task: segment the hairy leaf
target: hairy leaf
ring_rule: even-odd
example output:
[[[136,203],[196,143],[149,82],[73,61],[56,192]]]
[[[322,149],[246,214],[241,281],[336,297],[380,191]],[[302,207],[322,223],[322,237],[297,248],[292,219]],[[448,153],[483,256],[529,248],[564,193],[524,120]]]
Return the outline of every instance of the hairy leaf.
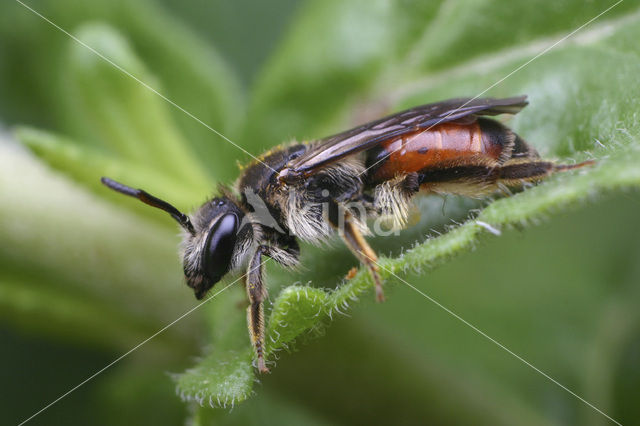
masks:
[[[614,32],[608,22],[587,30],[581,35],[580,44],[568,43],[536,61],[488,93],[499,97],[527,92],[533,105],[521,113],[511,125],[547,157],[556,156],[570,162],[594,156],[600,160],[596,166],[579,171],[555,176],[540,185],[508,198],[499,199],[462,225],[451,229],[445,234],[416,245],[398,257],[381,259],[381,274],[390,285],[407,272],[428,270],[476,246],[483,236],[495,234],[511,227],[523,228],[561,210],[584,203],[610,191],[640,186],[640,131],[637,118],[640,102],[628,88],[634,86],[640,64],[635,49],[623,54],[617,46],[633,49],[627,43],[637,32],[638,14],[620,21]],[[372,284],[365,270],[332,291],[301,285],[286,286],[274,301],[268,324],[267,353],[271,355],[282,349],[288,349],[298,337],[315,335],[337,315],[344,313]],[[510,53],[503,61],[497,53],[488,65],[472,63],[448,77],[443,73],[432,80],[428,78],[405,83],[411,90],[400,90],[390,98],[395,105],[406,106],[442,98],[478,93],[503,77],[524,62]],[[206,388],[193,388],[194,379],[206,380],[203,370],[191,370],[189,374],[178,378],[178,387],[184,399],[195,399],[202,403],[212,400],[215,407],[219,394],[209,392],[215,389],[210,383]],[[244,383],[241,375],[232,373],[226,376],[235,389],[242,389],[229,399],[222,399],[228,403],[242,401],[250,395],[252,378]],[[250,367],[250,349],[247,344],[246,350],[236,358],[238,372]],[[219,345],[202,361],[210,368],[224,350],[224,345]],[[528,47],[523,46],[523,57],[529,55]],[[290,51],[282,57],[296,58]],[[295,46],[299,41],[293,37],[290,42]],[[597,74],[592,71],[596,66],[601,70]]]

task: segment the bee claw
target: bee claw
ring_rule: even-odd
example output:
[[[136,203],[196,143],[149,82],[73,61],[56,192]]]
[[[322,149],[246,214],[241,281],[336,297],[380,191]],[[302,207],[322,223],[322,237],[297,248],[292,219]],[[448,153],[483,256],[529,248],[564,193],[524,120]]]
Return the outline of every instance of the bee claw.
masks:
[[[265,374],[270,373],[270,370],[267,368],[265,363],[264,358],[260,357],[259,359],[258,357],[258,370],[261,374]]]

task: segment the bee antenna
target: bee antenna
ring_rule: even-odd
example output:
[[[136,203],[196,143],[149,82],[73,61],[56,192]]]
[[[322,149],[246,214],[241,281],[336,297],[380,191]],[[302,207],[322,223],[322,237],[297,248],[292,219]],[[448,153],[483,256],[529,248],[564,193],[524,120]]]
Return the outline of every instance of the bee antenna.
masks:
[[[141,189],[135,189],[115,181],[106,177],[102,177],[101,180],[102,184],[118,192],[135,198],[150,206],[158,208],[168,213],[186,230],[191,234],[195,236],[195,231],[189,217],[185,214],[181,212],[175,207],[169,203],[154,196]]]

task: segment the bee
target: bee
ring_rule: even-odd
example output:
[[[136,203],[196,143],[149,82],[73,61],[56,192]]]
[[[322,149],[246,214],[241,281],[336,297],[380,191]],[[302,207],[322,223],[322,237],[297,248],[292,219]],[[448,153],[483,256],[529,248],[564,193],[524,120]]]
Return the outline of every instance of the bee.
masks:
[[[412,108],[377,120],[327,138],[303,143],[293,142],[268,151],[246,167],[233,186],[220,186],[218,196],[207,201],[189,217],[170,204],[142,190],[129,187],[107,178],[101,178],[105,186],[169,213],[183,228],[182,254],[184,274],[197,299],[202,299],[212,287],[228,273],[246,269],[245,282],[248,299],[247,316],[250,339],[255,352],[257,370],[262,373],[269,372],[265,362],[264,329],[264,302],[267,295],[262,258],[270,258],[287,269],[298,265],[300,253],[299,240],[315,244],[322,243],[337,233],[356,258],[366,267],[373,281],[377,300],[384,301],[382,281],[379,275],[376,254],[364,238],[369,232],[366,221],[373,218],[389,219],[397,229],[405,228],[413,198],[419,193],[456,194],[478,198],[502,187],[518,187],[528,182],[535,182],[555,172],[575,169],[592,163],[591,161],[570,165],[558,164],[540,158],[536,150],[505,125],[489,117],[504,114],[516,114],[527,105],[526,96],[501,99],[453,99]]]

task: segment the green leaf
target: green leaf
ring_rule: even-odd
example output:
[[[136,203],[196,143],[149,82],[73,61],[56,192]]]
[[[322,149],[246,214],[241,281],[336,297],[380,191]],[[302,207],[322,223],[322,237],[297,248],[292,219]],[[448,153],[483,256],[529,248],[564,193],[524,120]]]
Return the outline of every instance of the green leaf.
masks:
[[[136,73],[138,69],[126,69],[206,124],[231,139],[235,139],[238,125],[242,117],[244,95],[234,73],[217,53],[215,47],[204,43],[186,26],[168,13],[154,1],[96,0],[80,3],[67,0],[44,0],[28,5],[68,32],[73,33],[83,24],[101,22],[107,24],[130,43],[129,49],[134,51],[140,63],[153,74],[148,82],[149,72]],[[71,43],[70,38],[18,3],[11,2],[0,5],[0,62],[8,66],[0,68],[0,90],[3,94],[0,104],[0,111],[6,123],[27,123],[70,134],[85,143],[95,139],[95,135],[78,131],[83,125],[67,85],[60,83],[68,78],[68,49]],[[236,171],[235,162],[225,161],[232,155],[237,155],[238,150],[199,122],[168,103],[165,108],[188,140],[187,146],[192,148],[207,168],[207,176],[219,179],[231,177]],[[110,58],[125,68],[130,62],[118,62],[125,57]]]
[[[244,144],[265,149],[283,140],[319,137],[338,131],[343,127],[377,117],[395,106],[395,99],[389,94],[406,84],[410,87],[435,69],[447,76],[458,66],[467,65],[474,59],[509,58],[515,55],[528,59],[615,3],[590,2],[587,6],[581,0],[567,0],[550,5],[544,0],[537,0],[515,4],[508,0],[462,0],[453,2],[405,0],[395,4],[383,1],[364,1],[315,0],[305,3],[283,41],[274,53],[254,88]],[[633,2],[622,2],[604,15],[602,19],[612,20],[638,8]],[[444,91],[450,97],[452,84],[446,84]],[[417,103],[426,103],[429,98],[422,97]],[[460,91],[465,97],[471,94]],[[449,83],[446,78],[440,84]]]
[[[449,68],[478,57],[500,51],[503,56],[511,50],[527,49],[529,42],[541,46],[545,44],[551,45],[555,41],[579,28],[615,4],[617,1],[597,2],[585,2],[578,0],[557,1],[552,6],[544,0],[535,0],[519,3],[516,8],[510,0],[463,0],[455,2],[444,2],[429,25],[424,27],[417,41],[411,48],[408,67],[411,72]],[[613,7],[602,16],[602,20],[614,20],[638,9],[636,3],[623,1]],[[420,20],[419,16],[415,16],[414,20]]]
[[[135,163],[116,158],[112,155],[97,148],[93,148],[47,132],[26,127],[16,129],[15,133],[17,138],[42,160],[55,169],[59,170],[99,195],[119,203],[148,218],[153,218],[163,225],[175,228],[175,223],[168,221],[166,216],[139,203],[134,203],[118,194],[105,188],[100,181],[101,176],[107,176],[117,181],[129,183],[144,189],[153,194],[162,194],[163,198],[170,199],[173,204],[183,211],[189,209],[201,199],[202,195],[189,186],[178,185],[175,178],[168,177],[154,170]]]
[[[391,44],[393,25],[384,25],[393,9],[391,3],[384,1],[366,1],[362,0],[347,2],[332,0],[307,2],[298,14],[284,41],[271,58],[256,85],[249,113],[248,130],[243,142],[264,149],[290,137],[306,138],[310,136],[310,132],[342,110],[352,96],[363,91],[378,72],[384,58],[393,49]]]
[[[550,212],[559,210],[612,190],[631,187],[640,187],[640,169],[636,166],[640,160],[640,152],[620,160],[604,163],[594,172],[557,179],[544,185],[493,203],[474,219],[440,237],[431,239],[408,250],[398,258],[382,258],[378,261],[381,266],[380,276],[390,284],[397,281],[394,275],[402,275],[409,271],[423,271],[431,269],[473,248],[481,237],[494,234],[495,230],[516,226],[521,227],[545,217]],[[306,286],[289,286],[282,290],[274,303],[270,317],[267,335],[267,356],[290,346],[298,337],[312,330],[320,329],[335,316],[347,312],[350,305],[366,292],[370,292],[373,284],[366,270],[360,272],[352,279],[341,284],[336,290],[328,291]],[[214,352],[194,369],[190,370],[178,381],[181,394],[184,399],[223,401],[227,403],[244,401],[250,394],[253,378],[242,373],[252,368],[250,353],[248,349],[240,356],[234,355],[233,361],[226,359],[219,361],[220,353]],[[227,393],[229,389],[242,389],[231,398]],[[235,369],[227,370],[231,364]],[[200,379],[200,387],[195,381]],[[208,385],[202,386],[204,380]]]
[[[90,141],[95,138],[104,146],[109,148],[126,161],[143,164],[148,168],[154,168],[186,184],[206,190],[208,179],[200,164],[175,126],[168,111],[169,105],[150,89],[124,73],[83,45],[70,41],[70,58],[65,74],[68,78],[69,98],[79,138]],[[77,37],[84,43],[143,82],[154,90],[162,90],[151,76],[124,38],[113,29],[103,24],[87,24],[77,31]]]
[[[118,323],[125,323],[129,317],[133,331],[140,321],[153,329],[174,319],[192,304],[192,297],[180,287],[181,273],[175,254],[177,239],[175,232],[157,226],[116,208],[83,191],[67,180],[49,170],[13,143],[4,139],[0,143],[0,193],[3,201],[0,205],[0,266],[5,300],[26,300],[24,304],[15,305],[15,309],[31,309],[30,306],[48,304],[46,295],[59,287],[64,294],[75,294],[73,298],[60,294],[61,303],[71,303],[64,300],[74,300],[81,304],[83,299],[95,306],[115,305],[123,317]],[[198,327],[194,318],[191,328],[178,327],[175,331],[189,341]],[[39,282],[43,285],[50,283],[52,287],[42,292],[27,287]],[[69,316],[88,314],[88,310],[79,306]],[[56,309],[52,299],[49,309],[52,313],[65,313],[64,309]],[[20,276],[24,277],[23,290],[19,287]],[[96,321],[79,321],[88,326]],[[40,318],[46,318],[44,309]]]
[[[254,380],[253,368],[250,361],[251,354],[248,350],[241,353],[227,352],[221,356],[207,358],[198,363],[196,367],[188,370],[178,378],[178,393],[184,401],[194,401],[201,406],[207,405],[211,407],[227,408],[245,400],[251,393]]]
[[[141,342],[156,331],[155,322],[125,312],[118,307],[104,302],[99,298],[91,298],[82,293],[75,292],[60,287],[59,283],[52,282],[45,276],[38,276],[30,281],[8,267],[0,275],[0,315],[5,322],[12,323],[18,328],[64,339],[108,349],[126,350]],[[192,346],[190,339],[177,333],[171,332],[151,344],[156,351],[185,353],[179,348]]]
[[[389,284],[395,281],[394,274],[401,276],[410,271],[431,269],[475,247],[482,238],[512,227],[520,228],[535,223],[553,213],[573,207],[611,191],[640,187],[640,130],[636,113],[640,108],[640,101],[629,88],[635,85],[640,62],[636,50],[624,54],[617,46],[625,46],[638,35],[638,14],[624,20],[615,30],[603,32],[602,28],[611,28],[607,22],[583,35],[580,45],[567,44],[532,63],[491,92],[495,97],[524,93],[530,94],[532,106],[520,114],[512,125],[547,157],[560,156],[570,161],[588,158],[587,150],[600,159],[597,166],[552,177],[539,186],[494,202],[472,219],[441,236],[416,245],[397,258],[381,258],[381,275]],[[346,311],[350,304],[371,288],[372,283],[365,271],[360,271],[355,277],[332,290],[297,285],[284,288],[275,300],[269,318],[267,336],[267,354],[272,355],[279,350],[288,348],[301,336],[313,336],[337,315]],[[406,85],[413,88],[413,93],[401,90],[392,98],[399,107],[457,95],[478,93],[523,63],[510,55],[505,61],[495,61],[491,68],[473,66],[448,77],[444,75],[434,80],[407,81]],[[178,378],[178,386],[185,399],[216,400],[220,395],[212,381],[222,379],[217,375],[206,375],[207,370],[197,368],[189,373],[189,383],[193,385],[196,379],[208,380],[208,387],[185,386],[182,378]],[[233,381],[233,388],[243,388],[242,392],[234,395],[234,403],[249,396],[253,378],[241,384],[241,375],[231,371],[226,379]],[[236,358],[237,371],[246,371],[250,366],[249,347]],[[225,351],[225,346],[221,343],[202,363],[210,368]],[[303,41],[291,38],[290,43],[294,46]],[[275,98],[270,101],[278,105],[282,98]],[[290,51],[282,57],[296,58]],[[597,66],[599,73],[592,72]]]
[[[255,399],[249,402],[246,410],[234,410],[232,406],[226,408],[232,408],[227,412],[220,410],[203,409],[198,407],[192,407],[192,413],[187,424],[191,426],[201,426],[214,424],[219,425],[260,424],[265,422],[283,425],[293,425],[326,426],[334,423],[313,411],[301,406],[292,405],[288,399],[277,395],[267,395],[263,398]]]
[[[236,76],[236,71],[230,68],[225,60],[210,43],[205,43],[187,27],[175,19],[171,14],[149,1],[135,2],[120,0],[119,24],[127,30],[136,48],[147,64],[161,79],[166,91],[165,95],[194,116],[197,120],[177,108],[171,107],[172,115],[203,162],[209,175],[219,180],[233,178],[237,172],[236,164],[225,159],[242,157],[242,152],[210,128],[233,140],[237,138],[244,114],[245,94]]]

